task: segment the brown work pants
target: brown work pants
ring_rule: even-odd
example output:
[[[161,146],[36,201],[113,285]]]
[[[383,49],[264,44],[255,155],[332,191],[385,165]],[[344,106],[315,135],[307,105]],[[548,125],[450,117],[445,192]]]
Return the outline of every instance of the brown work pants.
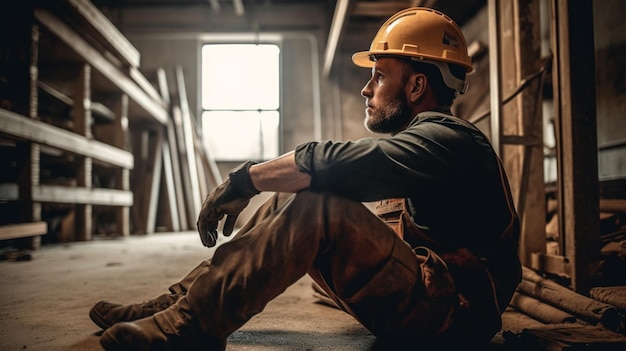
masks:
[[[202,263],[180,282],[171,286],[172,291],[186,291],[186,295],[177,304],[191,310],[202,331],[217,339],[225,339],[244,324],[287,288],[308,273],[344,311],[350,314],[375,335],[381,337],[410,336],[415,340],[436,338],[447,331],[454,309],[458,302],[458,296],[446,264],[432,251],[424,247],[412,249],[382,221],[361,203],[328,193],[304,191],[297,194],[276,194],[259,208],[251,220],[230,241],[218,246],[211,260]],[[177,324],[171,314],[156,314],[159,325]]]

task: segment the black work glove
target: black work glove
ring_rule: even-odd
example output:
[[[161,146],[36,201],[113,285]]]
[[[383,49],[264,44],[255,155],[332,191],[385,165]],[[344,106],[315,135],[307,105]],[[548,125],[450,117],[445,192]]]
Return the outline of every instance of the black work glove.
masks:
[[[237,217],[249,203],[250,198],[259,193],[252,183],[249,173],[249,168],[257,162],[249,161],[231,171],[228,178],[208,195],[203,204],[197,223],[197,228],[202,242],[204,246],[209,247],[215,246],[217,239],[217,232],[218,222],[226,215],[226,219],[223,229],[223,235],[228,236],[232,233]]]

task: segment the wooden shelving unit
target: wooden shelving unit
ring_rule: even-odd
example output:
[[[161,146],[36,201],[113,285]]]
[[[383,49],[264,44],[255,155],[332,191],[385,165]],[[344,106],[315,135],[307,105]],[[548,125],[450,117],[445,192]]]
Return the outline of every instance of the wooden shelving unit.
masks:
[[[135,166],[135,156],[132,152],[129,139],[129,124],[137,123],[157,129],[165,127],[170,119],[167,105],[156,90],[139,70],[140,54],[117,29],[88,0],[47,0],[2,5],[0,76],[0,164],[2,170],[0,177],[0,240],[32,237],[31,246],[38,247],[38,237],[50,231],[50,219],[55,212],[71,213],[69,227],[61,241],[90,240],[94,229],[93,216],[100,211],[114,217],[116,234],[124,236],[130,234],[130,209],[134,202],[134,195],[130,187],[130,174]]]

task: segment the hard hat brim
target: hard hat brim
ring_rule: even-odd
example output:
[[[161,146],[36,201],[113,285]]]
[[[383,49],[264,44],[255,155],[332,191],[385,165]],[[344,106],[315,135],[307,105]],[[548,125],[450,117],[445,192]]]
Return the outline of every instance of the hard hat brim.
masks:
[[[359,67],[365,68],[369,68],[373,67],[375,63],[372,61],[370,57],[371,57],[372,53],[371,51],[362,51],[360,52],[354,53],[352,56],[352,60],[355,65]]]

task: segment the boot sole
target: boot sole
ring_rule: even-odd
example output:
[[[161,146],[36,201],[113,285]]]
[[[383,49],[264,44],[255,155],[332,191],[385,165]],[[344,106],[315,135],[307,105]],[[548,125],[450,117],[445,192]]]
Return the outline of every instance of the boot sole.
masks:
[[[95,306],[91,308],[89,312],[89,316],[94,323],[98,326],[104,330],[109,329],[112,325],[113,324],[107,322],[105,318],[95,310]]]
[[[114,351],[112,350],[119,351],[149,351],[151,350],[141,347],[126,345],[122,344],[115,336],[115,335],[106,330],[99,339],[100,343],[104,350],[109,351]]]

